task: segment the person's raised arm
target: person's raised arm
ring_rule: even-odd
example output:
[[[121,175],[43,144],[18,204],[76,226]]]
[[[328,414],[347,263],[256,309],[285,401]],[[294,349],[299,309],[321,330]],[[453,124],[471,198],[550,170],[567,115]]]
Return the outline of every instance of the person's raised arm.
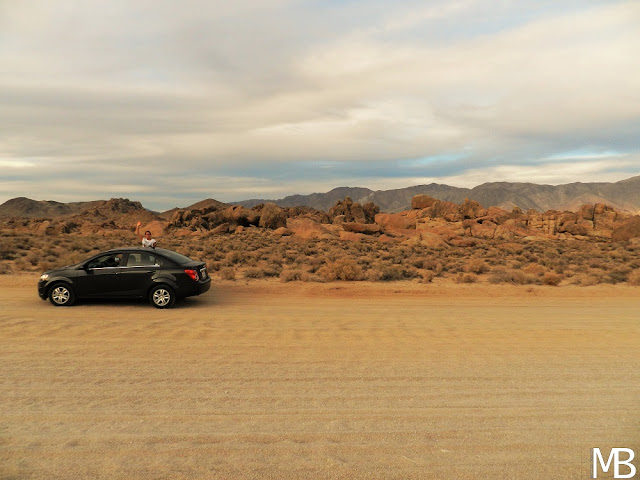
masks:
[[[136,234],[141,241],[143,237],[140,233],[140,231],[141,221],[138,221],[136,227]]]

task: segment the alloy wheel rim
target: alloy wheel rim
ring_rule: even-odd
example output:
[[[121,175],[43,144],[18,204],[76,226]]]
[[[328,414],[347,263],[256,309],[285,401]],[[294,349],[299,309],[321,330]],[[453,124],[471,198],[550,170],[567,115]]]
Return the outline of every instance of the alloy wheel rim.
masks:
[[[69,301],[70,294],[69,290],[64,287],[58,287],[54,289],[52,296],[54,301],[59,304],[63,304]]]
[[[164,306],[168,304],[170,300],[170,295],[168,291],[164,289],[159,289],[154,292],[153,299],[154,303],[159,306]]]

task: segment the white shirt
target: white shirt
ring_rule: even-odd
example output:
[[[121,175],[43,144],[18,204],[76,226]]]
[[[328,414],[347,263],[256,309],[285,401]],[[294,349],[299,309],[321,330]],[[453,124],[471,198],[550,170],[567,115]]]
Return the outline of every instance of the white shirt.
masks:
[[[142,246],[145,247],[155,248],[157,242],[153,239],[148,239],[145,237],[143,237],[142,240]]]

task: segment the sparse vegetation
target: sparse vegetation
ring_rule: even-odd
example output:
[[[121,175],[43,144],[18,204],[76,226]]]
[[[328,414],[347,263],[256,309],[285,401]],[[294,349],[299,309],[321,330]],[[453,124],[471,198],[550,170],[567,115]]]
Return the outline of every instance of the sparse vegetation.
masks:
[[[445,248],[424,247],[402,243],[382,243],[373,238],[356,242],[331,239],[297,241],[289,237],[281,237],[261,229],[248,229],[240,234],[230,235],[207,234],[183,237],[166,235],[161,238],[162,246],[207,262],[210,273],[216,278],[227,280],[243,279],[252,280],[277,277],[282,281],[330,282],[335,281],[414,281],[428,284],[435,281],[450,281],[458,283],[480,283],[526,285],[569,285],[626,284],[640,286],[640,248],[626,242],[558,240],[526,243],[516,245],[497,240],[477,241],[475,245]],[[137,244],[131,236],[115,234],[104,236],[73,233],[53,235],[20,234],[6,229],[0,236],[0,274],[23,272],[40,272],[53,267],[72,264],[100,251],[119,246]]]

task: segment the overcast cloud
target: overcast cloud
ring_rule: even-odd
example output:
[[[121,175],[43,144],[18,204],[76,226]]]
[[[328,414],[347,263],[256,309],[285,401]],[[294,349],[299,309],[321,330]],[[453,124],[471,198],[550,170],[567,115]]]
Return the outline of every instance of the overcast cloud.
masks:
[[[640,2],[590,1],[347,1],[242,0],[238,2],[145,0],[0,1],[0,203],[16,196],[63,201],[89,200],[125,196],[161,210],[211,197],[224,201],[326,191],[344,185],[384,189],[434,182],[471,187],[488,181],[526,181],[555,184],[577,181],[617,181],[640,173]]]

